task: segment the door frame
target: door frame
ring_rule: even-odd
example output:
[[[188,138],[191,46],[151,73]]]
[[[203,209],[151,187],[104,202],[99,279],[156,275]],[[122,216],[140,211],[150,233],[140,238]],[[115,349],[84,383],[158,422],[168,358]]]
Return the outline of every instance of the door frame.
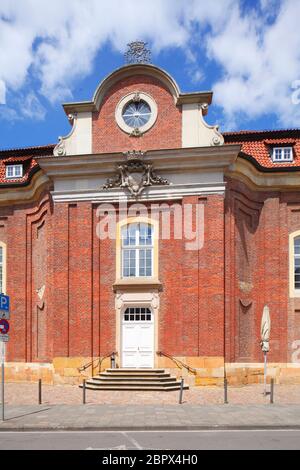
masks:
[[[151,324],[153,325],[152,332],[153,330],[152,347],[152,366],[148,368],[150,369],[154,368],[155,364],[155,331],[155,315],[153,310],[150,306],[143,304],[144,305],[138,304],[131,304],[123,307],[121,310],[120,327],[121,327],[120,338],[120,361],[121,367],[125,367],[123,365],[123,338],[124,332],[123,327],[124,323],[126,324],[123,319],[123,317],[127,308],[149,308],[151,312],[152,319]],[[147,324],[147,321],[145,321],[144,324]],[[132,322],[133,325],[136,322]]]
[[[129,291],[125,290],[117,290],[115,293],[115,306],[116,312],[115,323],[116,327],[115,334],[115,350],[117,353],[117,363],[119,367],[122,367],[122,322],[121,320],[125,310],[129,307],[147,307],[151,309],[153,317],[154,323],[154,368],[157,367],[158,359],[156,352],[158,351],[158,335],[159,331],[158,327],[159,323],[159,292],[156,288],[149,291],[140,290],[135,291],[131,290]]]

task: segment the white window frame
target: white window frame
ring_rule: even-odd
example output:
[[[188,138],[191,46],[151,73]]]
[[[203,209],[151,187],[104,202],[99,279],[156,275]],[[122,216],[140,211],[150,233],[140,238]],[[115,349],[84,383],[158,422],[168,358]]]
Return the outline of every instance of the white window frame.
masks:
[[[295,287],[295,271],[296,265],[295,261],[298,257],[298,256],[295,252],[295,240],[299,238],[300,238],[300,230],[298,230],[288,235],[290,236],[289,237],[289,294],[291,298],[300,297],[300,289]]]
[[[6,179],[15,179],[22,178],[23,176],[23,164],[8,164],[10,165],[6,165]],[[16,175],[16,170],[19,169],[20,169],[20,174],[18,175]],[[11,172],[14,174],[10,175],[7,173],[9,173],[9,169],[10,169],[14,170]]]
[[[152,224],[145,222],[133,222],[123,226],[121,232],[121,268],[121,276],[126,279],[133,278],[152,278],[154,271],[154,228]],[[140,275],[140,254],[141,250],[151,250],[151,275]],[[135,250],[135,275],[125,275],[125,269],[124,256],[125,252],[131,250]],[[145,245],[139,244],[140,228],[141,225],[147,225],[151,228],[152,236],[152,245]],[[123,245],[123,230],[127,230],[130,225],[136,226],[135,233],[135,245]]]
[[[122,98],[118,104],[115,110],[115,117],[117,124],[122,130],[128,134],[132,134],[135,129],[127,125],[123,118],[123,111],[128,104],[133,101],[138,93],[140,99],[146,102],[150,108],[151,112],[150,119],[144,125],[137,128],[141,134],[147,132],[151,128],[152,128],[155,123],[157,119],[158,114],[158,110],[157,105],[155,101],[149,94],[141,92],[135,92],[128,94]]]
[[[294,263],[293,270],[293,286],[295,291],[299,293],[300,291],[300,286],[298,287],[296,287],[296,275],[300,276],[300,273],[296,273],[297,266],[296,265],[296,259],[299,260],[300,258],[300,254],[296,253],[295,248],[296,241],[298,241],[300,240],[300,236],[298,235],[299,236],[295,236],[293,240],[293,259]]]
[[[142,322],[143,324],[148,323],[153,323],[153,312],[150,306],[127,306],[124,310],[122,320],[123,324],[127,324],[131,322],[137,323],[138,322]],[[146,316],[144,320],[142,320],[141,315],[142,315]],[[150,315],[150,320],[146,317]],[[144,312],[141,312],[143,308]],[[136,319],[139,317],[140,315],[140,319]]]
[[[272,161],[275,163],[279,163],[292,162],[293,160],[293,147],[289,146],[284,146],[280,147],[274,147],[272,150]],[[289,158],[284,158],[285,153],[286,152],[284,151],[288,149],[290,153]],[[277,152],[280,152],[280,158],[277,158],[276,155]]]

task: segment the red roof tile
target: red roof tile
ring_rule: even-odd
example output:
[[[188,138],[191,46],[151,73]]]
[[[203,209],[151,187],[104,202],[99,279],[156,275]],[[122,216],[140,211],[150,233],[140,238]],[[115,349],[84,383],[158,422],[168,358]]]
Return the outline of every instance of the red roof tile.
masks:
[[[53,154],[54,145],[49,145],[45,146],[29,147],[25,148],[13,149],[0,150],[0,187],[2,184],[6,186],[12,184],[23,184],[29,180],[31,172],[38,165],[34,157],[37,156],[44,156]],[[24,167],[24,174],[22,178],[12,179],[6,179],[6,165],[13,163],[23,163]]]
[[[267,168],[300,167],[300,129],[293,129],[289,130],[266,131],[243,131],[228,133],[223,133],[225,141],[225,144],[231,144],[233,143],[241,145],[241,152],[252,157],[263,167]],[[291,145],[294,150],[294,162],[274,163],[271,157],[272,148],[275,146],[282,146]]]

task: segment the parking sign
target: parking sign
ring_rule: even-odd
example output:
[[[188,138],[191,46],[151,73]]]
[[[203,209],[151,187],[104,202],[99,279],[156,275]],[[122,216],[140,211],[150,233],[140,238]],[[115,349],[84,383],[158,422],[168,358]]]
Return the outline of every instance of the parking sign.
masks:
[[[4,319],[9,320],[10,318],[10,314],[9,316],[10,310],[10,300],[9,296],[2,294],[0,294],[0,319]]]

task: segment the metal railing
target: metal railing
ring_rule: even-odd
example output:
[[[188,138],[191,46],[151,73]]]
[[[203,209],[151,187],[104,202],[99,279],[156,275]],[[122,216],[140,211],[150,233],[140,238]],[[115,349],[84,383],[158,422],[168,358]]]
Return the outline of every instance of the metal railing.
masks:
[[[92,376],[94,372],[94,370],[98,368],[98,373],[102,372],[101,371],[101,367],[104,360],[110,357],[111,358],[116,358],[114,357],[118,354],[115,352],[111,352],[111,353],[101,357],[95,359],[89,362],[78,368],[76,369],[80,372],[82,372],[91,367],[92,369]]]
[[[157,355],[166,357],[173,361],[176,365],[177,367],[181,369],[184,368],[188,370],[188,372],[189,372],[195,375],[197,374],[197,370],[194,368],[185,363],[179,359],[173,356],[163,352],[164,351],[160,351],[156,353]]]

